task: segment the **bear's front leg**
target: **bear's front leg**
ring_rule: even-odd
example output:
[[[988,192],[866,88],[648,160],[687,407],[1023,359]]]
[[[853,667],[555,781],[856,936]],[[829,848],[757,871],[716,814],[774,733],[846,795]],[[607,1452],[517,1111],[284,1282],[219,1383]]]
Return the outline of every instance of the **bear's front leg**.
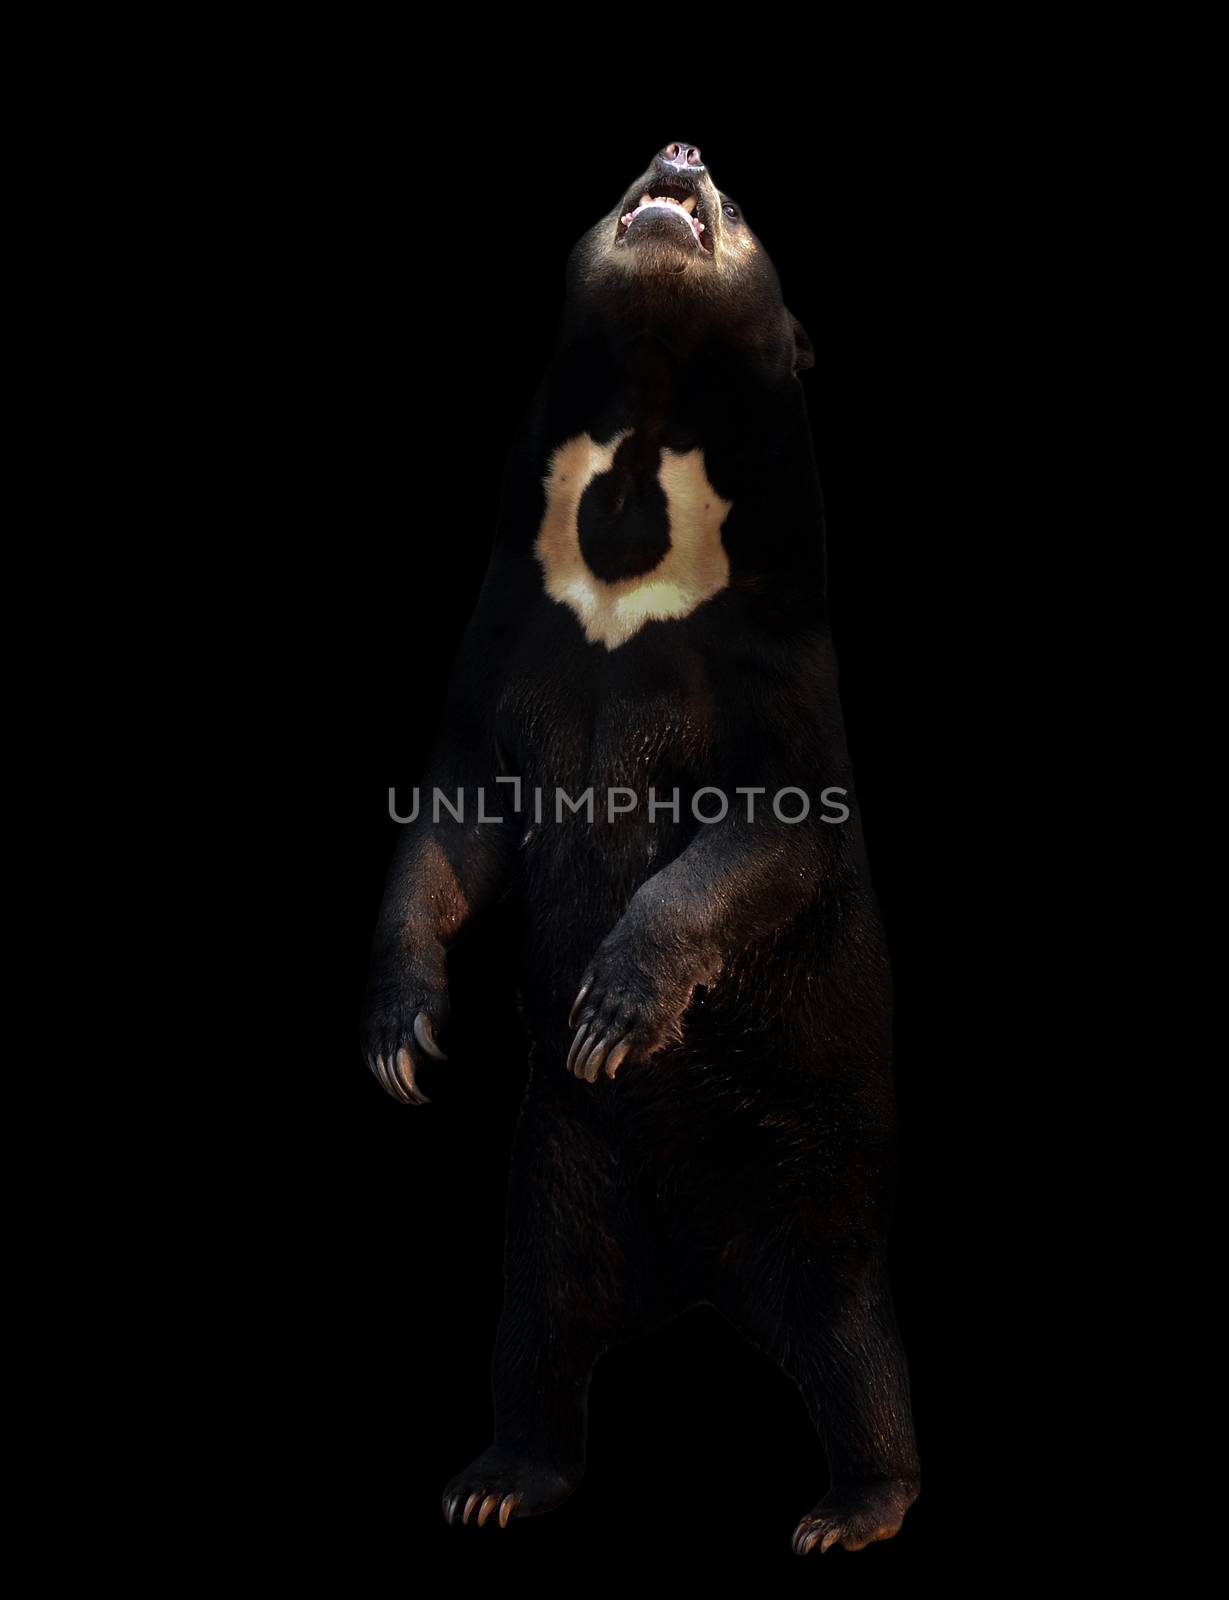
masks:
[[[505,828],[497,823],[466,826],[447,819],[418,822],[403,835],[387,886],[374,944],[362,1019],[362,1051],[368,1066],[386,1092],[404,1104],[428,1104],[418,1079],[425,1059],[446,1060],[438,1040],[449,1019],[449,995],[446,968],[446,949],[479,909],[496,895],[505,874],[509,847]]]
[[[783,925],[815,896],[821,875],[822,850],[815,826],[788,827],[774,821],[759,824],[743,820],[705,828],[679,856],[642,885],[585,972],[568,1020],[575,1033],[567,1063],[570,1072],[593,1083],[603,1071],[612,1079],[626,1060],[644,1060],[682,1038],[683,1016],[697,988],[713,982],[729,955]]]

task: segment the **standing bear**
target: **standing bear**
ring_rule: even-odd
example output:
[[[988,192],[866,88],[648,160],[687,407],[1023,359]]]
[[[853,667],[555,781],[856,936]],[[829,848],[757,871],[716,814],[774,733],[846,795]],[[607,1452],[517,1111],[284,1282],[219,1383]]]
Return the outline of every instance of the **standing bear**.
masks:
[[[374,946],[361,1045],[370,1069],[395,1100],[421,1106],[423,1062],[437,1058],[449,1013],[447,949],[494,899],[513,896],[523,932],[519,986],[532,1045],[529,1082],[513,1150],[504,1263],[506,1292],[493,1355],[494,1443],[445,1488],[447,1521],[482,1526],[555,1509],[577,1486],[584,1468],[588,1381],[601,1352],[697,1303],[710,1303],[796,1381],[828,1457],[832,1488],[795,1528],[794,1550],[858,1549],[897,1532],[920,1484],[905,1363],[891,1305],[885,1251],[894,1144],[889,970],[853,796],[826,605],[822,501],[798,370],[814,364],[808,338],[784,305],[775,269],[735,203],[717,189],[696,147],[671,143],[571,252],[559,346],[508,464],[492,561],[454,670],[444,724],[391,870]]]

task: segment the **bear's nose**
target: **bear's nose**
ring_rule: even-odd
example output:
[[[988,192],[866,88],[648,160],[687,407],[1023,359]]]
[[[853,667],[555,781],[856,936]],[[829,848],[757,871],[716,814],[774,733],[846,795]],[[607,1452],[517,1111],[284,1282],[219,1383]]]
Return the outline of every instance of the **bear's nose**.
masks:
[[[703,166],[700,150],[696,147],[680,143],[670,143],[661,153],[659,159],[668,164],[681,167],[699,168]]]

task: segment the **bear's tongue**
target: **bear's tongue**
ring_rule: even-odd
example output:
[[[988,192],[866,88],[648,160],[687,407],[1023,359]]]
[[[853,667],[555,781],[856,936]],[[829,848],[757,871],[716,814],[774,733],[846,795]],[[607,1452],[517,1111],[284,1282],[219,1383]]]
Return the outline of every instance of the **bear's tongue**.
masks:
[[[678,221],[686,223],[695,240],[699,242],[705,226],[693,214],[697,205],[696,197],[691,195],[682,200],[667,196],[654,197],[645,192],[637,206],[623,215],[620,220],[625,230],[630,230],[633,223],[642,220],[655,220],[659,217],[670,216]]]

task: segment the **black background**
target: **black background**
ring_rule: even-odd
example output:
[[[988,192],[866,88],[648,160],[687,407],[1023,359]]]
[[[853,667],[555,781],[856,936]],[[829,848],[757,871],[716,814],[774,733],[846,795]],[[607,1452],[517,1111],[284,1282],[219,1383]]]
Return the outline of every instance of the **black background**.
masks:
[[[899,1537],[854,1562],[921,1572],[926,1556],[969,1557],[995,1530],[973,1503],[988,1496],[1005,1389],[989,1354],[1006,1313],[984,1293],[998,1225],[980,1178],[1008,1118],[994,1078],[996,855],[982,751],[994,704],[984,652],[1012,580],[985,495],[983,365],[1007,270],[984,234],[987,158],[956,105],[870,92],[821,109],[742,119],[697,99],[690,110],[484,101],[443,122],[421,117],[389,147],[384,116],[307,136],[270,159],[268,193],[253,201],[270,254],[254,253],[245,448],[271,468],[268,513],[281,624],[260,706],[278,770],[265,847],[270,881],[287,885],[269,941],[292,1085],[276,1117],[261,1291],[274,1309],[269,1391],[280,1395],[277,1456],[312,1508],[307,1548],[356,1565],[435,1550],[455,1574],[502,1563],[563,1578],[582,1560],[653,1562],[658,1572],[708,1559],[800,1572],[788,1536],[826,1486],[823,1458],[789,1382],[705,1310],[604,1359],[592,1385],[589,1476],[563,1511],[500,1531],[446,1529],[438,1505],[444,1483],[490,1440],[489,1356],[498,1312],[506,1160],[524,1081],[525,1053],[508,982],[514,932],[496,918],[455,951],[450,1061],[426,1077],[429,1108],[395,1106],[362,1067],[356,1033],[369,943],[397,830],[386,815],[388,786],[413,784],[432,740],[453,654],[487,564],[504,455],[554,339],[566,252],[668,140],[694,141],[777,263],[787,302],[812,336],[817,366],[803,377],[827,510],[830,597],[851,753],[895,970],[902,1167],[891,1251],[900,1323],[911,1361],[924,1488]],[[852,1559],[839,1550],[822,1559],[828,1581]]]

